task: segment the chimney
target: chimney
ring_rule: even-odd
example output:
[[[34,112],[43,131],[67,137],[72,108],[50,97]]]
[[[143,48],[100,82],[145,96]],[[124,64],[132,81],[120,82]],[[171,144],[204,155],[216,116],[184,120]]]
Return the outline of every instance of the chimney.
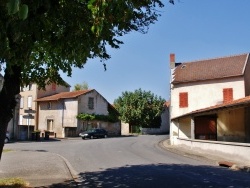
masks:
[[[175,55],[176,54],[172,53],[170,55],[170,68],[173,69],[175,68]]]

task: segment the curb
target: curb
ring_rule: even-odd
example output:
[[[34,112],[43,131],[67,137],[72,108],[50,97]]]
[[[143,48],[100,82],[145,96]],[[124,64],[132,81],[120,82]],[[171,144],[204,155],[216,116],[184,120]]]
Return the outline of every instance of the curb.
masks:
[[[77,173],[71,165],[67,159],[62,156],[58,154],[55,155],[59,156],[64,162],[64,163],[66,166],[68,170],[73,181],[77,184],[79,177],[77,174]]]
[[[185,151],[183,151],[173,145],[170,145],[169,140],[168,138],[167,140],[163,140],[158,143],[158,144],[161,148],[165,149],[170,152],[192,158],[194,159],[196,157],[201,157],[201,156],[209,160],[214,161],[216,162],[218,166],[226,167],[232,170],[239,171],[247,172],[250,173],[250,166],[244,165],[238,165],[237,163],[228,161],[226,160],[219,161],[214,159],[211,159],[205,156],[199,155],[194,151],[189,150],[191,149],[185,149]],[[185,154],[185,155],[183,154],[184,152]],[[186,155],[187,153],[188,155],[188,156]]]

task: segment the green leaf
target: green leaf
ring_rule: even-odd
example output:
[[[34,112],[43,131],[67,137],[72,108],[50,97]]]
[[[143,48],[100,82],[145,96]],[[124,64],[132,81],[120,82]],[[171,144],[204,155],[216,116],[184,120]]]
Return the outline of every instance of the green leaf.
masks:
[[[23,4],[20,9],[19,13],[19,17],[20,19],[25,20],[27,18],[28,14],[28,6],[25,4]]]
[[[9,2],[7,4],[8,13],[10,14],[14,14],[18,12],[19,10],[19,5],[20,1],[18,0],[9,0]]]

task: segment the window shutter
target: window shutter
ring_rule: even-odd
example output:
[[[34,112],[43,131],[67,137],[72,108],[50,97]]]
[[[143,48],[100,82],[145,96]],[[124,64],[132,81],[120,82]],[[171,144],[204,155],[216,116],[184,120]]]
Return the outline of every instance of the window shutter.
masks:
[[[24,97],[21,97],[20,100],[20,107],[21,109],[24,108]]]
[[[28,96],[28,105],[27,103],[28,107],[27,105],[28,108],[32,108],[32,96]]]
[[[22,125],[23,123],[23,115],[19,115],[19,125]]]
[[[233,89],[231,88],[224,88],[223,91],[223,103],[225,103],[229,102],[233,100]]]
[[[183,93],[179,93],[179,107],[182,108],[188,107],[188,93],[186,92],[181,92]]]
[[[56,91],[56,84],[54,83],[52,83],[52,87],[51,85],[52,89],[52,91]]]

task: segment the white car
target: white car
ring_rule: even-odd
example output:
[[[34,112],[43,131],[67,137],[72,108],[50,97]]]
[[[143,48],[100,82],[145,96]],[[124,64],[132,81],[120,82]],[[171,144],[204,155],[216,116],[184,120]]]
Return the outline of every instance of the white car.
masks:
[[[10,139],[10,135],[8,131],[6,133],[5,143],[8,143]]]

